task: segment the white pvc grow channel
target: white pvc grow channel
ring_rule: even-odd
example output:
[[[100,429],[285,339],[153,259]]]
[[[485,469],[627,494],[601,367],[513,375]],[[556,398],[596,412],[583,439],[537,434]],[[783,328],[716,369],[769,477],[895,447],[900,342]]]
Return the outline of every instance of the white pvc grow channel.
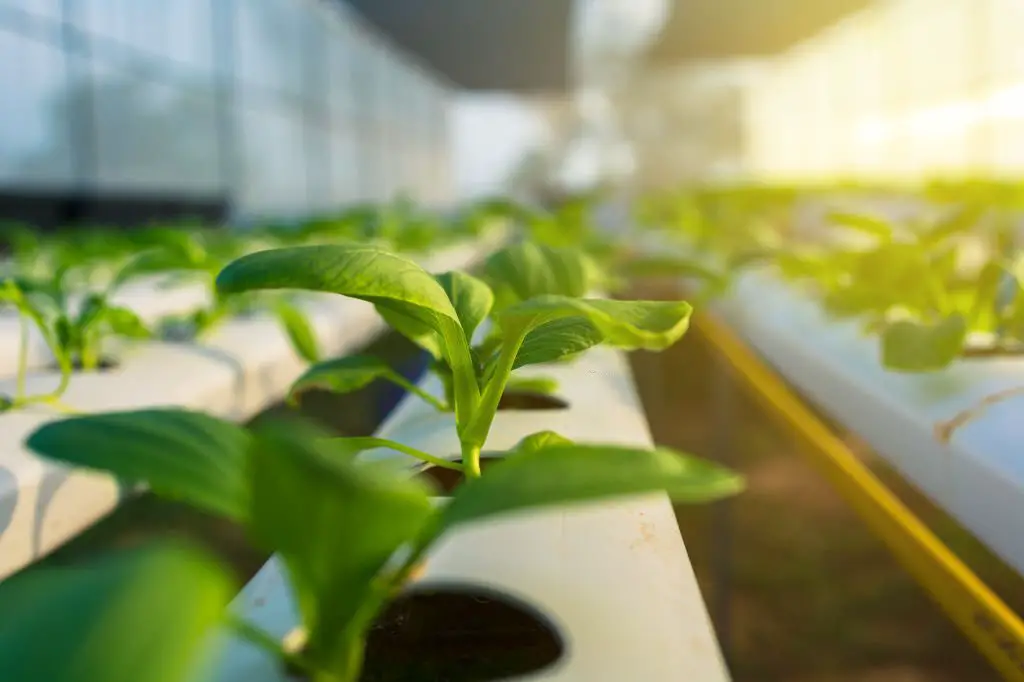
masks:
[[[125,355],[121,366],[113,372],[74,375],[63,402],[91,413],[170,404],[205,411],[216,416],[244,421],[278,400],[305,368],[276,321],[264,316],[229,321],[202,344],[144,343]],[[125,493],[112,478],[41,461],[22,446],[28,434],[56,415],[51,411],[41,408],[13,411],[0,415],[0,579],[41,557],[85,529],[116,506]],[[357,349],[386,329],[371,304],[330,294],[310,294],[302,299],[324,356],[338,356]],[[457,245],[419,260],[431,272],[469,268],[504,242],[505,230],[496,230],[475,243]],[[32,393],[53,389],[59,379],[51,373],[32,377],[29,388]],[[0,380],[0,394],[11,394],[14,379]]]
[[[721,682],[728,678],[671,506],[663,493],[512,515],[454,532],[429,555],[420,584],[460,584],[494,589],[525,601],[543,614],[559,631],[566,649],[561,659],[547,669],[514,679],[556,682],[678,682],[682,680]],[[531,432],[551,429],[573,440],[651,446],[650,434],[624,355],[618,352],[598,347],[570,364],[524,368],[520,374],[548,376],[559,380],[559,395],[569,403],[567,410],[499,411],[485,449],[506,449]],[[271,636],[283,638],[298,625],[295,607],[276,558],[270,560],[237,598],[234,609]],[[459,452],[452,416],[439,414],[415,398],[407,398],[382,426],[379,434],[437,455]],[[226,635],[227,645],[213,667],[209,682],[289,682],[276,660],[245,642]],[[435,381],[427,381],[423,388],[435,393],[440,389]],[[385,449],[372,455],[405,457]]]
[[[793,384],[824,410],[863,439],[914,484],[1010,564],[1024,574],[1024,418],[1024,398],[1011,399],[991,407],[982,416],[958,430],[948,446],[937,440],[934,425],[973,405],[986,396],[1010,388],[1024,386],[1024,357],[960,360],[945,370],[924,374],[906,374],[886,370],[881,363],[879,338],[862,331],[856,323],[830,320],[813,297],[799,293],[765,269],[741,275],[727,298],[716,302],[712,308]]]

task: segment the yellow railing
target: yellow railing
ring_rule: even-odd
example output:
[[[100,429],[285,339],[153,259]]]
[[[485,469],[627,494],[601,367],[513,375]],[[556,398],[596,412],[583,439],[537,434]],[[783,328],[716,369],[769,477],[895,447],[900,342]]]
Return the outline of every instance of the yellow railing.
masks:
[[[1024,682],[1024,622],[921,522],[801,400],[794,392],[723,324],[704,314],[694,319],[694,327],[706,337],[761,403],[807,447],[802,449],[875,533],[882,539],[897,558],[987,658],[1006,680]]]

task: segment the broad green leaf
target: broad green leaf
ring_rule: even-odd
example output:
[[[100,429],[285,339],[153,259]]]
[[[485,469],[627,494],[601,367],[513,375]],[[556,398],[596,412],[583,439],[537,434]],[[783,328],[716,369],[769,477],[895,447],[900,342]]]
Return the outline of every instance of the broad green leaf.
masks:
[[[998,307],[998,295],[1007,273],[1006,269],[1000,260],[992,260],[985,264],[979,273],[973,288],[973,298],[969,320],[969,326],[976,326],[986,314],[993,317]]]
[[[115,554],[83,566],[36,570],[9,579],[0,585],[0,668],[6,681],[29,682],[188,682],[202,667],[209,652],[209,640],[235,590],[224,568],[196,551],[166,545]]]
[[[151,335],[149,329],[137,314],[127,308],[116,306],[105,307],[102,313],[102,319],[114,334],[130,338],[147,338]]]
[[[689,277],[705,280],[714,285],[722,286],[726,279],[726,275],[702,264],[692,260],[670,256],[649,256],[628,260],[620,270],[625,275],[629,277]]]
[[[558,390],[558,383],[555,379],[548,377],[518,377],[514,375],[506,383],[505,393],[516,392],[522,392],[549,395]]]
[[[465,333],[467,343],[471,343],[474,332],[483,320],[487,318],[494,303],[494,295],[489,286],[481,280],[461,272],[453,271],[434,276],[448,296]]]
[[[120,268],[107,288],[107,292],[112,292],[132,280],[144,275],[153,274],[176,269],[182,269],[195,267],[189,260],[186,253],[179,251],[179,247],[153,247],[134,255]]]
[[[392,378],[395,373],[385,362],[375,357],[366,355],[353,355],[320,362],[310,367],[291,386],[288,397],[289,402],[295,404],[304,392],[314,389],[320,389],[342,394],[359,390],[379,378]]]
[[[685,333],[692,310],[687,302],[625,301],[601,299],[579,299],[560,296],[541,296],[518,304],[500,313],[499,323],[507,338],[525,334],[555,320],[583,316],[602,336],[602,342],[625,349],[661,350],[671,345]]]
[[[561,445],[570,445],[574,442],[553,431],[546,430],[529,435],[520,440],[510,451],[522,454],[537,451],[549,447]]]
[[[841,212],[833,212],[828,215],[829,221],[833,223],[889,242],[893,236],[893,227],[888,221],[874,216]]]
[[[217,291],[225,294],[268,289],[297,289],[330,292],[365,300],[404,312],[433,326],[433,316],[440,316],[458,323],[458,317],[444,289],[432,276],[411,260],[377,248],[351,244],[333,244],[284,248],[257,252],[243,256],[229,264],[221,271],[216,280]]]
[[[934,324],[903,320],[888,324],[882,336],[882,354],[883,364],[890,369],[909,372],[920,372],[937,370],[946,367],[962,353],[968,328],[962,315],[954,314]]]
[[[396,309],[384,309],[378,305],[377,311],[390,327],[426,351],[436,360],[445,360],[445,349],[443,339],[435,327]]]
[[[278,300],[273,304],[273,309],[286,333],[295,352],[306,361],[310,363],[318,362],[320,354],[316,335],[304,313],[291,303],[283,300]]]
[[[623,301],[599,299],[582,299],[559,296],[540,296],[512,306],[499,313],[498,323],[504,335],[501,351],[487,368],[487,383],[478,407],[460,432],[462,441],[480,445],[484,443],[507,380],[515,366],[525,338],[543,325],[562,319],[584,317],[600,333],[602,342],[624,349],[661,350],[671,345],[686,332],[692,308],[685,302]],[[565,348],[557,345],[558,336],[554,336],[550,348],[545,348],[546,336],[536,335],[533,346],[543,351],[545,356],[553,358],[565,355]]]
[[[742,479],[737,475],[712,463],[663,448],[651,449],[604,445],[579,445],[559,443],[535,448],[528,447],[490,467],[484,476],[469,480],[459,487],[442,513],[442,525],[446,528],[496,515],[528,509],[664,490],[676,502],[707,502],[734,494],[742,490]]]
[[[968,232],[973,229],[987,211],[987,207],[983,205],[968,205],[955,210],[937,222],[935,226],[920,236],[920,242],[927,246],[934,246],[952,237]]]
[[[26,446],[39,455],[67,464],[106,472],[133,482],[145,482],[159,495],[186,502],[198,508],[238,520],[245,518],[249,503],[245,456],[249,436],[244,429],[232,423],[196,412],[167,408],[79,416],[49,423],[36,430],[27,440]]]
[[[399,477],[392,468],[357,464],[349,458],[332,456],[331,446],[312,430],[292,424],[267,426],[255,436],[252,452],[252,529],[255,539],[269,550],[278,552],[287,566],[304,624],[308,630],[307,655],[316,663],[332,667],[347,654],[343,633],[370,626],[368,622],[353,622],[357,618],[372,618],[374,612],[366,613],[365,604],[376,597],[375,579],[394,552],[418,536],[434,514],[427,489],[414,479]]]
[[[221,293],[238,293],[251,290],[288,288],[331,292],[371,302],[391,325],[399,318],[429,329],[435,333],[444,357],[453,371],[457,414],[475,405],[479,396],[475,370],[461,324],[444,288],[429,274],[413,261],[377,248],[350,244],[333,244],[285,248],[259,252],[241,257],[225,267],[217,277],[216,286]]]
[[[552,320],[535,328],[527,334],[515,358],[514,368],[535,364],[554,362],[573,356],[601,343],[604,339],[604,335],[588,317],[576,316]]]
[[[593,265],[581,251],[542,246],[532,242],[522,242],[497,251],[486,260],[483,267],[483,279],[494,289],[496,307],[500,309],[542,295],[557,295],[571,297],[580,297],[587,294],[592,285]]]

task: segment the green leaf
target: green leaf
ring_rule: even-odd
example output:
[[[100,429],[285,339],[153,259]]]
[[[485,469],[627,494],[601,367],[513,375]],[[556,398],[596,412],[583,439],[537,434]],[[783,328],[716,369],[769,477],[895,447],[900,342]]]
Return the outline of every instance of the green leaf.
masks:
[[[132,482],[146,482],[158,495],[186,502],[198,508],[238,520],[245,518],[249,502],[245,457],[249,436],[244,429],[232,423],[196,412],[167,408],[79,416],[49,423],[36,430],[26,441],[27,447],[39,455],[67,464],[107,472]]]
[[[890,241],[893,236],[893,227],[889,222],[881,218],[868,215],[842,212],[831,212],[828,216],[829,221],[837,225],[854,230],[885,241]]]
[[[326,390],[341,394],[352,392],[363,388],[376,379],[393,377],[395,373],[385,362],[372,356],[364,355],[352,355],[317,363],[307,369],[305,373],[294,382],[289,391],[288,401],[295,404],[304,392],[314,389]]]
[[[534,448],[528,444],[524,449],[489,468],[484,476],[468,480],[458,489],[442,513],[442,526],[446,528],[496,515],[528,509],[665,490],[672,500],[678,502],[704,502],[718,499],[740,492],[743,480],[735,474],[714,464],[664,448],[648,449],[606,445],[578,445],[558,443]]]
[[[510,451],[522,454],[537,451],[549,447],[561,445],[570,445],[574,442],[553,431],[547,430],[528,435],[519,441]]]
[[[888,324],[882,336],[882,359],[885,366],[891,369],[909,372],[921,372],[938,370],[947,366],[961,354],[966,339],[967,327],[965,320],[960,314],[954,314],[934,324],[903,320]]]
[[[114,334],[125,337],[138,339],[149,338],[151,334],[148,328],[138,315],[129,309],[117,306],[110,306],[103,309],[102,319]]]
[[[692,260],[670,256],[649,256],[633,258],[626,262],[620,270],[623,275],[630,277],[683,277],[703,279],[716,286],[724,286],[727,277],[725,274]]]
[[[320,355],[319,348],[315,333],[304,313],[291,303],[283,300],[279,300],[274,303],[273,309],[286,333],[293,348],[299,356],[310,363],[318,362]]]
[[[536,327],[527,334],[515,358],[514,369],[529,365],[554,362],[571,357],[601,343],[604,339],[604,335],[587,317],[577,316],[552,320]]]
[[[499,323],[507,338],[522,335],[554,320],[572,317],[584,317],[602,336],[602,342],[624,349],[662,350],[677,341],[686,331],[692,309],[687,302],[627,301],[599,299],[578,299],[561,296],[540,296],[516,305],[503,311],[499,317]],[[539,336],[538,344],[545,338]]]
[[[968,205],[954,211],[937,222],[935,226],[921,236],[919,241],[926,246],[934,246],[948,239],[973,230],[975,226],[981,219],[987,211],[987,207],[983,205]]]
[[[471,343],[474,332],[483,320],[487,318],[494,303],[494,295],[490,288],[484,281],[472,276],[461,272],[454,271],[444,273],[435,277],[446,293],[457,315],[465,334],[467,343]]]
[[[331,292],[367,301],[404,312],[433,326],[436,315],[458,323],[458,317],[444,289],[433,277],[411,260],[377,248],[351,244],[333,244],[275,249],[248,254],[227,265],[217,276],[216,285],[219,292],[227,294],[270,289],[295,289]]]
[[[226,294],[265,289],[300,289],[331,292],[371,302],[385,319],[403,334],[408,333],[395,323],[398,318],[435,334],[438,345],[453,372],[457,414],[473,409],[480,396],[475,371],[464,331],[446,292],[436,279],[412,261],[377,248],[351,244],[332,244],[278,249],[249,254],[232,262],[221,271],[216,280],[217,290]]]
[[[547,247],[531,242],[523,242],[497,251],[486,260],[483,267],[483,278],[494,291],[498,309],[542,295],[558,295],[570,297],[581,297],[587,294],[592,285],[594,266],[583,253],[577,250]]]
[[[171,546],[147,548],[113,555],[80,567],[36,570],[9,579],[0,585],[0,667],[6,680],[27,682],[187,682],[200,670],[208,652],[209,638],[235,591],[225,569],[196,551]]]
[[[506,384],[505,393],[516,392],[522,392],[549,395],[558,390],[558,383],[555,379],[548,377],[519,377],[512,375]]]
[[[375,613],[366,605],[383,598],[374,582],[390,557],[401,547],[418,536],[434,515],[427,488],[414,479],[401,477],[392,467],[355,464],[350,458],[332,456],[331,444],[310,428],[282,424],[266,426],[257,434],[252,451],[252,534],[266,549],[278,552],[286,564],[308,636],[306,655],[313,661],[334,670],[349,653],[351,643],[344,635],[362,635]]]
[[[969,326],[976,327],[986,314],[994,318],[998,307],[998,295],[1004,279],[1007,275],[1007,271],[1000,259],[995,259],[986,263],[979,273],[973,287],[973,299],[969,319]]]
[[[184,251],[176,246],[169,247],[165,246],[146,249],[134,255],[120,268],[107,288],[108,293],[114,291],[130,281],[141,276],[181,269],[193,269],[197,266],[191,262]]]

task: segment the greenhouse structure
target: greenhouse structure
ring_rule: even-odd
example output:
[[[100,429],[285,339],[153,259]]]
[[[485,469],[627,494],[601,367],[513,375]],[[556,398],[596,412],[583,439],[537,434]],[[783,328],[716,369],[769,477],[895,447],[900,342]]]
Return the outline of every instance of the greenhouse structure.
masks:
[[[0,0],[0,682],[981,682],[1024,678],[1024,1],[990,0]]]

